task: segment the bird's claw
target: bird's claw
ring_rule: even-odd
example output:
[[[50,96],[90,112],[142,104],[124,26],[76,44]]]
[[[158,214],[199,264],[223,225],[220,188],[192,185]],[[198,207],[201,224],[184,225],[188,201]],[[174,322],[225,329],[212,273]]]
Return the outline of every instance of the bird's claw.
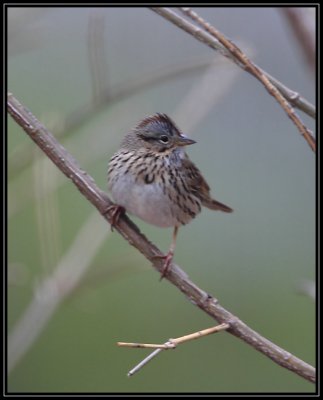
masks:
[[[174,254],[174,252],[173,251],[169,251],[166,255],[158,255],[154,256],[154,258],[163,259],[165,260],[161,274],[160,279],[160,281],[167,275],[170,269]]]
[[[114,226],[115,226],[119,219],[120,215],[124,213],[125,212],[125,208],[121,206],[116,204],[113,204],[109,206],[103,211],[103,214],[110,214],[111,222],[110,221],[111,227],[111,231],[113,231]]]

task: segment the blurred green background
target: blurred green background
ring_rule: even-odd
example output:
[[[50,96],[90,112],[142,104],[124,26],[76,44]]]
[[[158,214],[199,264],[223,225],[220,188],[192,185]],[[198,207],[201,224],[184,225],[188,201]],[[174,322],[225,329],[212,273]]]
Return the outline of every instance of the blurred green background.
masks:
[[[229,215],[204,210],[198,218],[179,232],[175,260],[198,286],[218,298],[221,304],[267,338],[310,364],[315,364],[315,302],[299,288],[315,279],[315,157],[288,117],[256,80],[147,8],[18,8],[8,8],[8,89],[44,123],[105,191],[108,160],[116,150],[124,134],[142,118],[156,112],[168,113],[182,130],[198,142],[187,151],[205,176],[216,198],[234,208],[235,212]],[[158,274],[142,256],[116,233],[111,233],[108,225],[68,180],[41,153],[22,130],[9,117],[8,126],[9,199],[8,204],[8,352],[9,364],[8,391],[14,392],[314,392],[314,385],[280,367],[235,337],[222,333],[180,346],[177,350],[163,353],[132,378],[127,378],[126,373],[150,352],[145,350],[117,348],[116,341],[157,343],[215,325],[215,321],[194,306],[165,280],[160,284]],[[305,62],[297,41],[280,9],[270,8],[234,8],[195,8],[198,13],[242,47],[258,65],[309,100],[315,102],[315,79]],[[165,252],[171,240],[171,230],[150,226],[134,218],[144,233]],[[300,113],[301,119],[314,131],[314,121]],[[310,22],[314,25],[314,9],[307,11]]]

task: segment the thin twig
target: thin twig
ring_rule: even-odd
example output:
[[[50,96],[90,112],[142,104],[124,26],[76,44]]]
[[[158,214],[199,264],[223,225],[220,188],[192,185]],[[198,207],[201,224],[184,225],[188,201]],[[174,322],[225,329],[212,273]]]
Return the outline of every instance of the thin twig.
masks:
[[[213,37],[207,32],[181,17],[173,11],[164,7],[152,7],[150,9],[163,17],[198,40],[215,50],[220,51],[220,53],[234,62],[244,69],[246,68],[228,51],[226,51],[219,41]],[[298,93],[288,88],[276,79],[271,76],[265,71],[255,65],[281,93],[289,103],[301,110],[305,113],[314,118],[316,114],[315,107]]]
[[[288,22],[299,44],[303,54],[305,60],[313,73],[315,72],[316,60],[315,40],[315,36],[311,30],[311,28],[309,25],[311,20],[315,19],[314,14],[311,19],[308,14],[312,11],[310,8],[294,7],[281,7],[280,9],[283,14]]]
[[[158,348],[149,355],[132,369],[128,372],[127,376],[129,377],[134,375],[137,372],[150,361],[159,354],[162,350],[161,348]]]
[[[175,349],[178,345],[188,341],[196,339],[215,333],[228,329],[230,327],[229,324],[224,323],[213,327],[209,328],[187,335],[174,339],[169,339],[166,343],[162,344],[150,344],[136,343],[118,342],[117,345],[121,347],[142,348],[153,348],[157,349],[138,364],[126,375],[131,376],[138,371],[161,352],[161,350]]]
[[[172,263],[171,267],[166,279],[176,286],[190,301],[220,323],[226,323],[230,325],[228,332],[244,341],[279,365],[288,369],[311,382],[315,382],[315,369],[311,366],[273,343],[256,332],[219,304],[218,300],[209,295],[190,280],[183,270],[179,268],[176,264]],[[20,125],[29,136],[65,175],[73,182],[78,189],[99,211],[110,224],[111,216],[105,212],[109,206],[113,204],[109,198],[95,183],[92,177],[82,170],[74,158],[36,118],[36,117],[11,94],[8,95],[7,109],[12,118]],[[164,254],[143,235],[135,224],[126,215],[122,215],[114,225],[115,229],[133,246],[137,248],[153,265],[161,274],[165,264],[162,259],[156,257]]]
[[[296,126],[299,131],[313,151],[316,152],[316,142],[311,131],[303,123],[293,109],[290,104],[275,86],[270,81],[266,75],[250,60],[242,50],[222,33],[216,29],[197,14],[189,8],[181,8],[181,11],[195,21],[222,44],[245,68],[246,72],[248,72],[261,82],[267,90],[269,94],[273,96]]]
[[[200,338],[223,330],[227,330],[230,326],[226,323],[224,323],[219,325],[199,331],[173,339],[169,339],[166,343],[162,344],[153,344],[137,343],[121,342],[117,342],[118,347],[144,348],[160,348],[166,350],[166,349],[175,348],[176,346],[185,342]]]
[[[123,342],[117,342],[117,345],[120,347],[138,348],[153,349],[168,349],[169,347],[166,343],[162,344],[157,344],[141,343]]]

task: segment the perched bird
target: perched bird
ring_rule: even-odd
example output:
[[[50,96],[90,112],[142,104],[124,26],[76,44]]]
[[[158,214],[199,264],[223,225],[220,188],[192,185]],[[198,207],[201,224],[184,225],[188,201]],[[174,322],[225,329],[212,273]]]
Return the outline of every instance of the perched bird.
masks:
[[[131,131],[125,136],[120,148],[112,157],[109,163],[108,174],[108,186],[116,204],[108,208],[112,215],[112,226],[122,212],[126,211],[153,225],[160,227],[174,227],[171,245],[167,253],[161,278],[167,274],[174,254],[177,233],[180,226],[188,223],[200,212],[202,205],[213,210],[218,210],[229,213],[233,211],[231,208],[211,198],[209,186],[196,166],[189,158],[184,150],[185,146],[197,143],[184,135],[166,114],[157,113],[144,119]]]

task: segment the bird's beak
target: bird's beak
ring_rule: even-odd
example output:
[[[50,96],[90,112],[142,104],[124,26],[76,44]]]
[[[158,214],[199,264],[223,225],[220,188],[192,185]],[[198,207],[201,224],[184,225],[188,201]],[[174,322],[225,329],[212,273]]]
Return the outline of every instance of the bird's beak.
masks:
[[[176,139],[176,143],[178,146],[182,146],[191,145],[196,143],[196,141],[189,138],[183,134],[180,134]]]

